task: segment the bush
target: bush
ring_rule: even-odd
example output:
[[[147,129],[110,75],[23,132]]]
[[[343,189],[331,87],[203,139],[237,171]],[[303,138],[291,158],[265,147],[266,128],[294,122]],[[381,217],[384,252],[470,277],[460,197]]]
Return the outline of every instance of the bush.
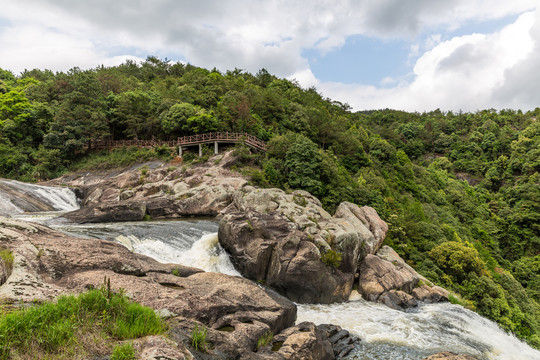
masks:
[[[432,249],[429,253],[430,258],[433,260],[438,267],[451,277],[453,282],[460,284],[465,280],[473,273],[480,276],[485,270],[485,265],[479,256],[478,251],[474,248],[459,242],[453,241],[449,241],[441,244]]]
[[[335,251],[330,249],[323,254],[321,256],[321,261],[330,266],[334,268],[338,268],[341,264],[342,258],[342,253],[338,252]]]

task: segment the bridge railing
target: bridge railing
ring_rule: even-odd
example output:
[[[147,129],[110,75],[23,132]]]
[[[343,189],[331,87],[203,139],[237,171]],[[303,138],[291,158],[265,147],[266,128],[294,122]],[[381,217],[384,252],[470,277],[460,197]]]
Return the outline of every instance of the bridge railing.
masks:
[[[247,145],[262,151],[266,151],[266,143],[254,136],[247,133],[221,132],[212,132],[214,133],[199,134],[181,137],[179,137],[175,140],[166,141],[150,140],[102,140],[91,142],[91,148],[96,150],[123,147],[130,147],[132,146],[153,148],[151,147],[165,146],[169,147],[194,145],[198,144],[216,142],[243,142]]]

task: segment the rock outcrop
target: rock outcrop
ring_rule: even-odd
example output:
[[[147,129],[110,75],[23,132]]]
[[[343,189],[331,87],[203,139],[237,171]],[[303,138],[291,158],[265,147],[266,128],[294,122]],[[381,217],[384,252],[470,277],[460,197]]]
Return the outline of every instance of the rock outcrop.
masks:
[[[307,192],[298,190],[290,194],[278,189],[255,189],[240,175],[229,170],[226,166],[231,164],[231,153],[212,159],[213,166],[208,163],[198,164],[187,169],[161,166],[155,168],[141,167],[115,174],[74,177],[65,177],[55,181],[79,188],[83,196],[81,209],[63,216],[78,223],[92,222],[135,221],[144,219],[177,218],[197,216],[220,216],[219,241],[231,255],[235,265],[244,276],[272,287],[293,300],[306,303],[327,303],[347,300],[353,286],[354,277],[358,270],[359,262],[368,254],[373,254],[380,246],[389,227],[378,216],[374,209],[347,203],[341,203],[333,217],[322,208],[320,201]]]
[[[341,203],[334,217],[327,213],[316,198],[304,191],[295,191],[290,194],[278,189],[255,189],[249,185],[234,193],[232,203],[220,213],[222,217],[219,227],[219,240],[222,245],[231,255],[234,263],[243,275],[253,280],[265,283],[295,301],[305,303],[328,303],[347,300],[352,290],[355,275],[359,262],[367,255],[377,250],[381,244],[388,229],[386,224],[379,218],[374,210],[366,207],[362,208],[350,203]],[[341,256],[341,261],[331,261],[327,256]]]
[[[359,275],[359,291],[366,300],[383,303],[388,306],[397,309],[407,308],[417,306],[418,301],[430,303],[444,301],[448,301],[448,292],[440,287],[434,286],[426,279],[420,275],[411,267],[391,248],[387,246],[383,246],[375,255],[368,254],[361,264]]]
[[[446,290],[432,286],[389,248],[379,249],[389,228],[373,208],[342,202],[333,216],[323,209],[319,200],[307,192],[299,190],[287,193],[279,189],[258,189],[249,185],[247,179],[227,168],[235,160],[230,153],[213,157],[211,161],[186,168],[167,167],[154,163],[122,172],[99,175],[64,178],[55,181],[79,187],[83,198],[83,208],[64,216],[76,222],[99,222],[203,216],[221,217],[219,228],[219,242],[229,253],[236,268],[247,278],[268,285],[294,301],[305,303],[329,303],[347,300],[353,287],[355,276],[360,278],[358,287],[366,299],[381,302],[395,308],[415,307],[418,301],[435,302],[447,299]]]

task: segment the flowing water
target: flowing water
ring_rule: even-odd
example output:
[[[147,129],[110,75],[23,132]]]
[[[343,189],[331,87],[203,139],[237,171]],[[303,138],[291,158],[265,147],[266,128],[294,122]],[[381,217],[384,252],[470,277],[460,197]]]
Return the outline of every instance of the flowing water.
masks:
[[[461,354],[468,354],[482,360],[540,360],[540,353],[511,335],[504,332],[494,323],[460,306],[448,303],[423,305],[416,309],[406,312],[395,310],[380,304],[371,303],[364,300],[356,293],[349,302],[329,305],[298,305],[298,321],[311,321],[317,324],[328,323],[339,325],[360,337],[363,341],[348,359],[369,360],[417,360],[441,351],[450,351]]]
[[[180,221],[159,221],[120,223],[73,225],[52,225],[58,229],[73,236],[99,238],[118,242],[135,252],[149,256],[163,263],[175,263],[200,268],[206,271],[219,272],[231,275],[240,276],[231,263],[228,255],[218,242],[217,230],[218,226],[217,222],[210,220],[182,220]]]
[[[31,184],[10,180],[0,179],[0,213],[12,215],[27,212],[44,211],[72,211],[80,208],[74,192],[67,188],[61,187],[54,187]]]
[[[317,324],[328,323],[338,324],[363,340],[348,358],[358,360],[419,360],[434,353],[445,351],[471,355],[481,360],[540,360],[540,353],[502,330],[494,323],[460,306],[449,304],[438,304],[424,305],[407,312],[397,311],[382,305],[364,301],[356,292],[349,302],[329,305],[298,305],[298,322],[311,321]],[[17,218],[44,223],[77,237],[92,237],[118,242],[135,252],[147,255],[161,262],[175,263],[238,276],[228,256],[217,242],[217,222],[210,220],[154,221],[147,222],[71,225],[49,220],[59,213],[31,214],[22,214],[7,203],[0,190],[0,210],[9,208]],[[74,195],[66,195],[64,188],[49,188],[41,189],[38,185],[15,184],[29,192],[33,192],[49,199],[55,209],[64,211],[78,207]]]

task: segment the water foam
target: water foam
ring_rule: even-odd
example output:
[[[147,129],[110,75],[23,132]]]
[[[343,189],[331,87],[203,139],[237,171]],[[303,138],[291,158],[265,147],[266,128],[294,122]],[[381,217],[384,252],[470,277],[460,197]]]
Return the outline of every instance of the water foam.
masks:
[[[394,310],[383,305],[368,302],[363,299],[339,304],[323,305],[299,305],[297,322],[311,321],[317,324],[328,323],[339,325],[357,335],[363,340],[362,344],[350,359],[362,359],[415,360],[442,351],[450,351],[462,354],[468,354],[482,360],[515,360],[540,359],[540,353],[498,327],[495,323],[459,306],[447,303],[426,305],[409,312]]]
[[[241,276],[234,268],[227,254],[222,248],[219,243],[217,233],[205,234],[198,240],[194,242],[190,249],[179,249],[167,244],[160,240],[153,240],[149,239],[138,243],[132,243],[133,251],[142,254],[149,256],[163,263],[176,263],[186,266],[199,268],[211,272],[217,272],[235,276]]]
[[[21,182],[13,180],[8,180],[0,179],[0,183],[13,191],[11,198],[9,193],[5,194],[0,194],[0,210],[6,213],[15,214],[29,211],[13,203],[15,199],[23,194],[40,202],[49,206],[56,211],[71,211],[79,209],[79,204],[75,194],[70,188],[45,186]]]

